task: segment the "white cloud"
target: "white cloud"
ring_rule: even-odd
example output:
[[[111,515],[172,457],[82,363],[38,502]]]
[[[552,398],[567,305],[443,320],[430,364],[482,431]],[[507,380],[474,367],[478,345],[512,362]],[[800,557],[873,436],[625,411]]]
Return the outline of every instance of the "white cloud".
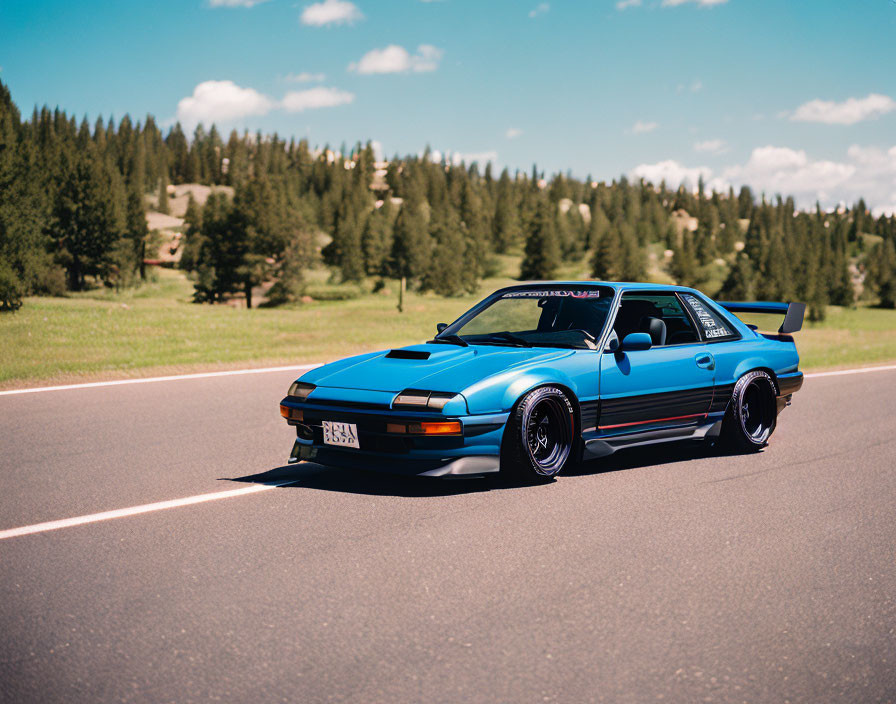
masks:
[[[812,122],[832,124],[850,125],[862,121],[879,117],[896,109],[896,101],[885,95],[872,93],[864,98],[849,98],[842,102],[826,101],[818,99],[810,101],[798,107],[790,116],[790,121]]]
[[[652,122],[637,120],[629,130],[634,134],[648,133],[657,129],[659,125],[657,122]]]
[[[695,4],[701,7],[710,7],[726,3],[728,0],[663,0],[661,4],[664,7],[673,7],[691,3]]]
[[[676,92],[680,94],[686,91],[693,93],[699,92],[703,87],[702,81],[696,79],[689,84],[678,84],[676,87]]]
[[[529,18],[534,18],[540,15],[547,13],[550,9],[550,4],[546,2],[542,2],[532,9],[528,14]]]
[[[250,7],[268,1],[266,0],[209,0],[209,6],[214,7]]]
[[[628,8],[633,7],[638,7],[642,5],[642,0],[619,0],[616,4],[616,8],[618,11],[622,11]]]
[[[213,122],[231,122],[245,117],[264,115],[275,106],[275,102],[251,88],[243,88],[228,80],[220,81],[211,80],[200,83],[195,88],[192,95],[179,100],[176,114],[179,121],[186,126],[194,126],[200,122],[209,124]]]
[[[667,160],[652,164],[642,164],[636,167],[630,173],[636,179],[643,179],[658,186],[663,180],[669,188],[676,188],[681,184],[695,189],[701,174],[707,181],[713,171],[707,167],[698,167],[688,168],[673,160]]]
[[[299,72],[301,73],[295,74],[291,73],[284,77],[283,81],[297,83],[306,83],[321,82],[326,79],[325,73]]]
[[[512,127],[507,129],[505,135],[507,139],[514,139],[519,137],[523,135],[524,131],[519,128]]]
[[[710,139],[703,141],[697,142],[693,145],[694,151],[716,154],[721,154],[728,151],[727,143],[721,139]]]
[[[350,23],[363,19],[363,15],[357,6],[347,0],[324,0],[320,2],[305,6],[301,14],[301,22],[306,25],[313,26],[320,26]]]
[[[289,112],[301,112],[306,110],[339,106],[352,103],[355,96],[350,92],[335,88],[321,86],[301,91],[291,91],[285,95],[281,103],[282,107]]]
[[[702,173],[708,187],[724,191],[730,186],[749,185],[756,194],[763,192],[770,197],[776,194],[793,195],[799,207],[809,210],[818,200],[825,209],[841,204],[851,205],[863,196],[876,215],[883,213],[896,213],[896,146],[886,149],[853,145],[848,149],[844,158],[837,161],[812,159],[805,151],[786,147],[770,146],[755,148],[746,163],[730,165],[715,176],[709,167],[688,167],[672,160],[637,166],[630,174],[636,178],[645,178],[656,185],[664,178],[668,187],[675,188],[682,182],[693,188]]]
[[[350,64],[348,68],[360,74],[379,74],[435,71],[443,54],[442,50],[434,46],[426,44],[421,44],[413,55],[399,45],[390,45],[382,49],[374,49],[366,53],[359,62]]]

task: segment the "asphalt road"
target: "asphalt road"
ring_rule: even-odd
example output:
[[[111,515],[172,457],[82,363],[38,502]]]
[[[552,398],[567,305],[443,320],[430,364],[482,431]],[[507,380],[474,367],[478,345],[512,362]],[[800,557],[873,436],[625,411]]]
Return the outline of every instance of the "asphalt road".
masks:
[[[700,702],[887,702],[896,697],[896,370],[865,374],[808,379],[766,450],[756,456],[717,456],[690,445],[617,455],[544,486],[512,488],[476,481],[415,480],[283,464],[293,439],[276,406],[293,375],[279,373],[120,386],[0,397],[0,530],[250,485],[245,482],[294,480],[291,485],[220,500],[0,540],[0,699],[4,702],[276,702]]]

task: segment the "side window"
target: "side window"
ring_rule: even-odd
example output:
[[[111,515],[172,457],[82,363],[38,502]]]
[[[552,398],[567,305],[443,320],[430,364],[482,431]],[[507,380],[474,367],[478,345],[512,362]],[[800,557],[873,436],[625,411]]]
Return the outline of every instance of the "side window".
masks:
[[[621,305],[614,324],[614,329],[620,340],[632,332],[645,332],[651,335],[653,346],[671,345],[700,342],[700,338],[690,318],[675,295],[671,293],[625,293],[622,298]]]
[[[702,328],[704,338],[709,341],[736,339],[740,336],[725,319],[698,297],[688,293],[682,293],[681,297],[690,308]]]

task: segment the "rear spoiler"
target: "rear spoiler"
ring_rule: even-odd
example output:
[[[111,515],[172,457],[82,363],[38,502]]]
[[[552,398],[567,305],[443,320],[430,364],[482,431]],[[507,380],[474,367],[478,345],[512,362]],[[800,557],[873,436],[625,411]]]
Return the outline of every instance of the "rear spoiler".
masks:
[[[778,331],[781,334],[789,334],[799,331],[802,327],[806,304],[798,302],[785,303],[781,302],[719,302],[720,306],[733,313],[743,312],[748,313],[780,313],[785,315],[784,320]]]

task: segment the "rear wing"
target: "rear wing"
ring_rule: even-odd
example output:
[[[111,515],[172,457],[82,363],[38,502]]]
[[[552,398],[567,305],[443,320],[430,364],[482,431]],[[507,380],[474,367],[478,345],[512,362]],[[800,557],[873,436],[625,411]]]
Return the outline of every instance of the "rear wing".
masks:
[[[748,313],[779,313],[784,314],[784,319],[778,331],[781,334],[789,334],[799,331],[802,327],[806,304],[798,302],[785,303],[781,302],[718,302],[720,306],[733,313],[743,312]]]

